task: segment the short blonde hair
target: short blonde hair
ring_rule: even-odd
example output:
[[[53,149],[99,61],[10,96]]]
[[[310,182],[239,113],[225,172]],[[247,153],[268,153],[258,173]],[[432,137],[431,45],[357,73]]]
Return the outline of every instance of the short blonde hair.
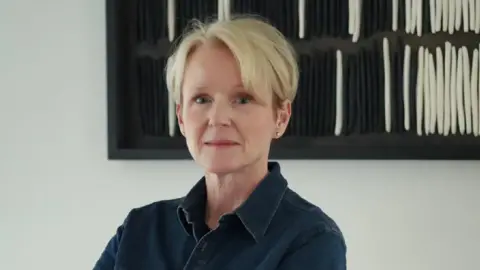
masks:
[[[172,93],[176,102],[180,103],[184,71],[188,57],[197,47],[209,41],[216,41],[227,47],[238,62],[243,84],[246,89],[255,91],[271,89],[277,103],[287,100],[293,102],[296,95],[299,77],[299,72],[295,50],[281,32],[260,17],[247,16],[233,17],[229,20],[216,21],[209,23],[204,23],[196,21],[192,24],[193,28],[186,32],[173,53],[168,59],[166,67],[166,82],[168,90]]]

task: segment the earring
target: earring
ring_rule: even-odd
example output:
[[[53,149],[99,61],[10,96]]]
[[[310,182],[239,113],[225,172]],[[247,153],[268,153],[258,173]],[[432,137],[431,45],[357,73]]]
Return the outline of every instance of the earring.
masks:
[[[280,137],[280,133],[278,130],[275,134],[277,139],[278,138]]]

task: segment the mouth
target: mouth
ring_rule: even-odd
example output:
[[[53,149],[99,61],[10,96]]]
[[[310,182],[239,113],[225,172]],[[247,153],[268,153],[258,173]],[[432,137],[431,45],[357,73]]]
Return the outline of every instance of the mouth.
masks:
[[[240,145],[237,142],[229,140],[213,140],[203,143],[207,146],[212,147],[229,147],[236,146]]]

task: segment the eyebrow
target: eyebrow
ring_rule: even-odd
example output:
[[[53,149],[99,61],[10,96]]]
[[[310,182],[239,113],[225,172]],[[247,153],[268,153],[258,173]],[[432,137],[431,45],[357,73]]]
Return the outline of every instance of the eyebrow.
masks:
[[[231,88],[240,88],[245,89],[245,85],[244,87],[243,83],[239,83],[235,85]]]
[[[204,91],[208,89],[208,87],[203,83],[201,84],[195,85],[191,88],[197,91]],[[237,84],[231,87],[230,89],[240,90],[240,89],[245,91],[249,93],[253,93],[253,91],[250,91],[246,89],[242,83],[238,84]]]

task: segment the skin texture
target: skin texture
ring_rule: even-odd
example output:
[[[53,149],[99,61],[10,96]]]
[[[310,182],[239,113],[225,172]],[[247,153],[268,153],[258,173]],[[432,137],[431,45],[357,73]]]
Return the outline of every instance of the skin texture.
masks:
[[[279,137],[284,133],[290,118],[291,110],[290,102],[285,102],[279,106],[273,106],[273,91],[264,88],[259,91],[249,91],[243,87],[240,71],[236,60],[227,48],[217,43],[209,42],[196,48],[189,56],[184,74],[181,103],[177,105],[177,117],[181,132],[185,136],[189,150],[194,159],[205,171],[207,190],[207,196],[206,223],[212,228],[216,227],[219,219],[222,215],[233,211],[246,200],[248,196],[267,173],[268,155],[272,140]]]

